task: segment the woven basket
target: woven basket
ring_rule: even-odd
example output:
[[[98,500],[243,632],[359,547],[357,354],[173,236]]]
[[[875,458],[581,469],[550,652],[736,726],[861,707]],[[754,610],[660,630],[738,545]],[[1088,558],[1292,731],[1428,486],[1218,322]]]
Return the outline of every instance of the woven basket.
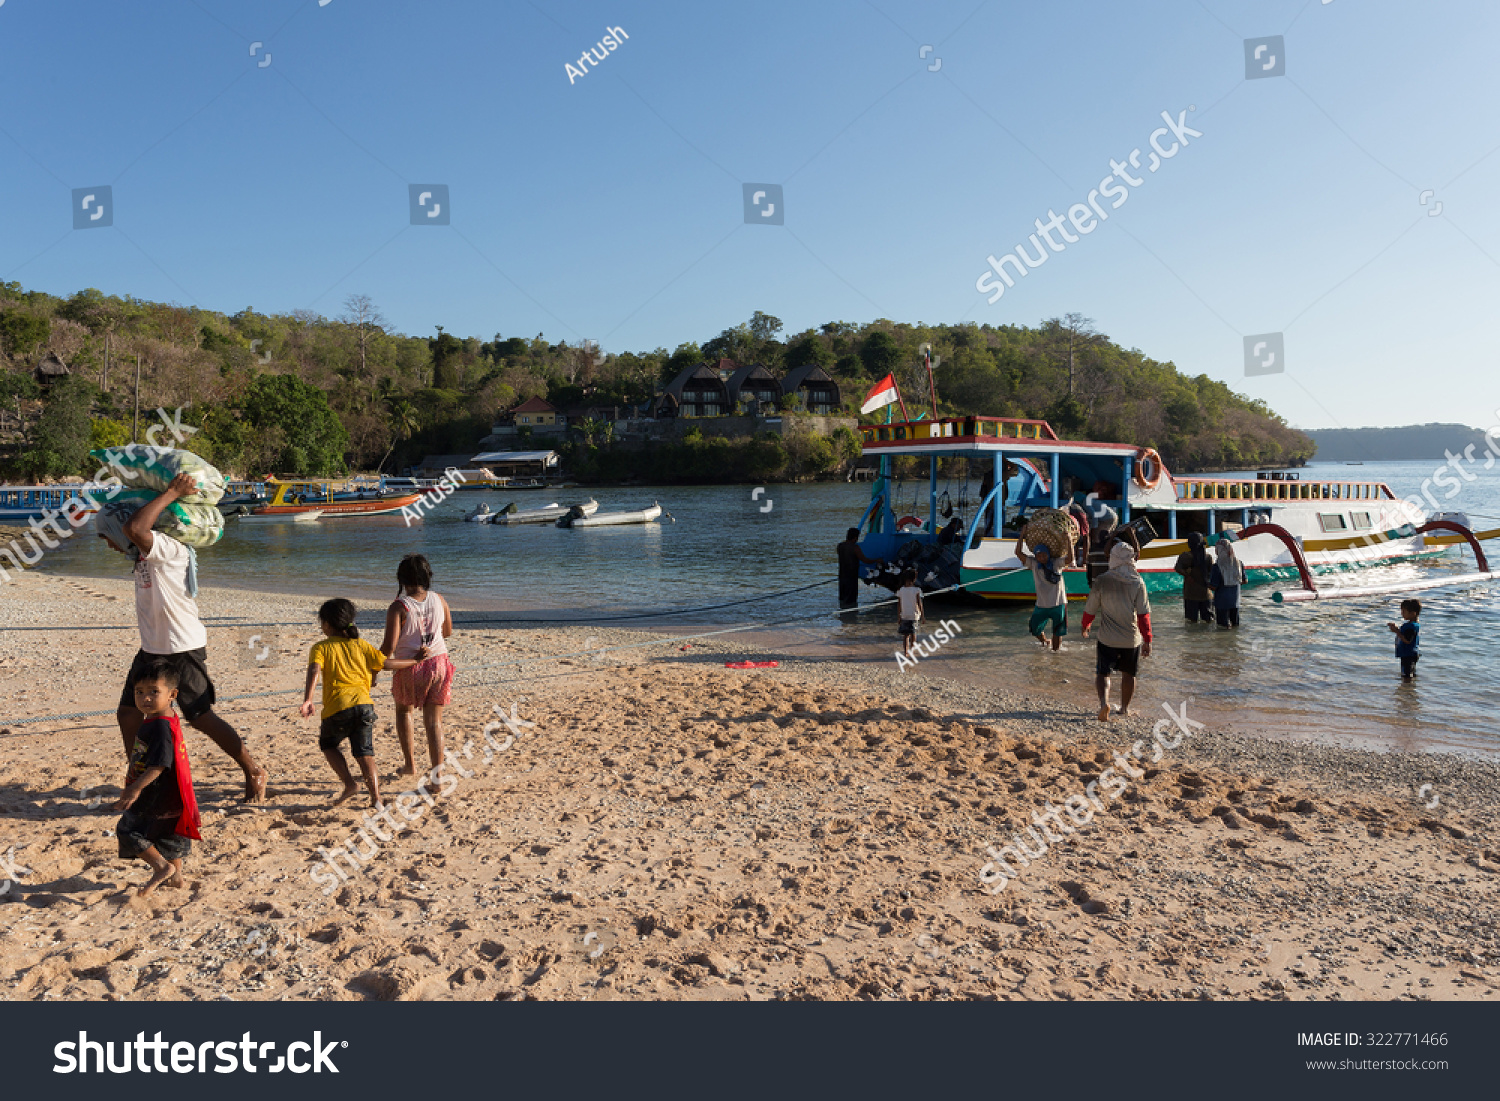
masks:
[[[1054,560],[1072,566],[1075,542],[1078,537],[1078,529],[1072,517],[1060,510],[1048,508],[1031,513],[1022,532],[1022,539],[1026,547],[1031,548],[1039,544],[1047,546]]]

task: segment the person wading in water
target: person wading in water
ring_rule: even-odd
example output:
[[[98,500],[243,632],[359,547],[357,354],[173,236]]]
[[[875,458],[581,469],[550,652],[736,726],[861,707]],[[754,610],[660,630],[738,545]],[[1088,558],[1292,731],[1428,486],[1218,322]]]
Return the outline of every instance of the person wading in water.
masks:
[[[861,564],[876,566],[884,565],[881,561],[867,557],[858,545],[860,533],[859,528],[849,528],[846,534],[846,540],[837,545],[838,569],[838,600],[841,608],[858,605],[860,575],[859,570]]]

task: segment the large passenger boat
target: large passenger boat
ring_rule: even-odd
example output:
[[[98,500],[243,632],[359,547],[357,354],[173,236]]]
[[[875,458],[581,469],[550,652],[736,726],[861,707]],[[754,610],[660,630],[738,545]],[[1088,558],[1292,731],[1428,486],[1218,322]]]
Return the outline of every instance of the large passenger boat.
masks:
[[[913,565],[926,592],[958,587],[989,600],[1033,600],[1033,578],[1014,555],[1017,538],[1028,514],[1042,508],[1106,505],[1143,535],[1139,571],[1152,593],[1180,592],[1182,579],[1173,568],[1191,532],[1202,533],[1211,546],[1229,532],[1242,539],[1236,550],[1252,584],[1299,577],[1309,589],[1312,574],[1440,554],[1454,541],[1472,538],[1459,523],[1429,520],[1423,509],[1376,481],[1301,477],[1298,471],[1262,472],[1242,478],[1173,476],[1154,450],[1127,444],[1061,440],[1046,421],[969,416],[862,426],[863,454],[880,459],[869,505],[860,521],[864,553],[903,567]],[[1064,572],[1069,597],[1082,598],[1088,590],[1085,570],[1075,567]],[[865,578],[891,584],[892,572],[878,576],[866,566]]]

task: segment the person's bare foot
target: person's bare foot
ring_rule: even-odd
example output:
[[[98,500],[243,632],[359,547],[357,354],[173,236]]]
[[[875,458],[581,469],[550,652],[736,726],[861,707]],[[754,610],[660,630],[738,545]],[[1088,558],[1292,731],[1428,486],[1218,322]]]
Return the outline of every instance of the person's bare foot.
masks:
[[[258,766],[254,771],[246,775],[246,792],[242,802],[256,804],[264,803],[268,779],[268,771]]]
[[[372,798],[369,804],[371,809],[376,810],[383,809],[384,805],[385,805],[383,799],[379,798]]]
[[[1098,721],[1109,721],[1110,717],[1110,706],[1107,704],[1103,704],[1100,708],[1097,714]]]
[[[1117,717],[1123,719],[1130,717],[1130,713],[1128,707],[1121,706],[1116,713]]]
[[[338,806],[352,798],[358,791],[358,786],[353,783],[349,783],[343,790],[341,794],[334,799],[331,805]]]
[[[143,898],[150,896],[160,886],[167,884],[171,885],[171,880],[176,879],[179,886],[181,882],[180,870],[167,863],[154,873],[150,881],[138,890],[137,896]]]
[[[404,777],[414,777],[416,774],[415,764],[408,764],[400,767],[395,775],[399,778]]]

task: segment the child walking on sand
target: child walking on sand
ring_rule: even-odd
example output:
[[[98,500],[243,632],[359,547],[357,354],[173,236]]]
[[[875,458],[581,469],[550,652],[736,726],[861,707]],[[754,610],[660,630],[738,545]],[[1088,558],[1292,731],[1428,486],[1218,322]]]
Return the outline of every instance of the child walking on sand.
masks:
[[[182,864],[191,849],[191,839],[200,839],[200,820],[179,720],[171,711],[179,690],[180,674],[170,657],[163,656],[142,666],[133,684],[135,705],[144,718],[136,734],[123,792],[112,808],[124,812],[116,828],[120,858],[144,860],[152,869],[152,878],[137,891],[140,897],[150,896],[158,886],[183,887]]]
[[[1392,622],[1387,624],[1388,628],[1397,635],[1395,654],[1400,661],[1403,680],[1409,680],[1414,678],[1417,663],[1420,657],[1419,633],[1420,629],[1418,621],[1421,611],[1421,602],[1416,599],[1401,600],[1400,609],[1403,621],[1400,626]]]
[[[339,598],[324,602],[317,614],[325,639],[313,646],[307,671],[304,700],[299,710],[304,719],[311,716],[315,707],[312,697],[321,673],[323,685],[319,747],[344,787],[332,805],[341,805],[359,790],[341,748],[346,738],[364,779],[372,809],[383,806],[374,761],[373,737],[375,714],[370,692],[376,674],[383,668],[409,667],[416,662],[387,662],[383,654],[361,638],[355,624],[356,608],[349,600]]]
[[[917,570],[908,568],[901,576],[901,588],[897,591],[898,615],[898,633],[903,642],[904,654],[909,658],[913,650],[917,625],[923,617],[924,611],[921,591],[917,585]]]
[[[442,709],[451,702],[451,688],[455,673],[445,641],[452,633],[451,611],[443,597],[429,590],[433,573],[427,559],[418,553],[405,556],[398,565],[397,578],[401,594],[388,608],[381,652],[387,656],[387,666],[396,669],[391,690],[396,707],[396,729],[405,761],[400,775],[416,776],[413,742],[413,710],[420,709],[427,738],[430,766],[434,770],[445,760],[442,724]]]

